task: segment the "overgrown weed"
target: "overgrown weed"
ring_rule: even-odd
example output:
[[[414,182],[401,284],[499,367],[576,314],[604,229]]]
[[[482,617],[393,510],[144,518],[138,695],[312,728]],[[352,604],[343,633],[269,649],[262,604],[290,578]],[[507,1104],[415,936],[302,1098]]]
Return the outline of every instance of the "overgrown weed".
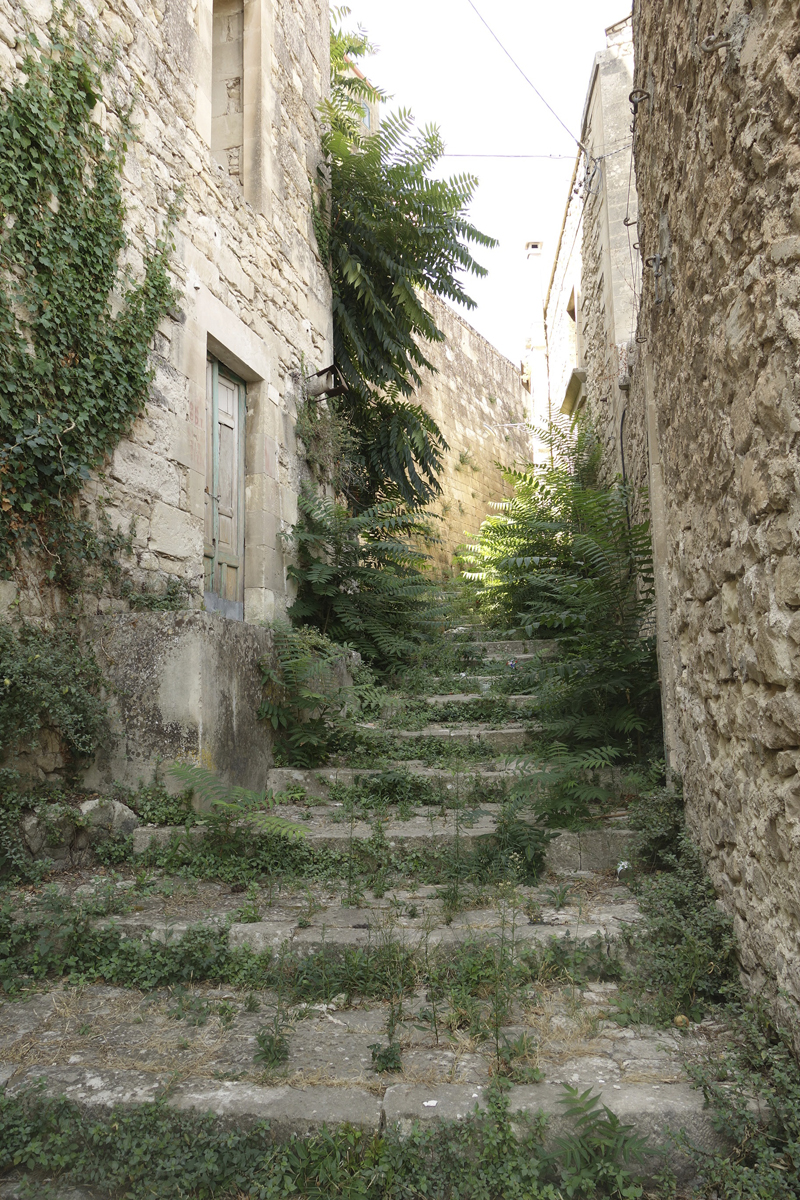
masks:
[[[763,1003],[757,1000],[729,1007],[726,1016],[732,1027],[733,1038],[723,1056],[716,1055],[688,1069],[714,1111],[714,1122],[733,1147],[730,1154],[708,1152],[693,1144],[690,1132],[681,1135],[680,1144],[691,1155],[702,1181],[700,1194],[707,1197],[718,1196],[730,1200],[796,1200],[800,1170],[800,1071],[788,1031],[778,1028]]]

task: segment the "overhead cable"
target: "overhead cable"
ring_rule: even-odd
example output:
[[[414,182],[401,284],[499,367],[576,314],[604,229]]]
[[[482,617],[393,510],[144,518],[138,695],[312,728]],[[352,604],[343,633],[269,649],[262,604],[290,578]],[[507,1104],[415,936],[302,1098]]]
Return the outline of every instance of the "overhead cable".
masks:
[[[567,159],[572,160],[573,155],[550,154],[510,154],[488,153],[468,153],[446,152],[441,157],[475,158],[484,159],[518,159],[529,160],[533,159],[544,160],[563,160]]]
[[[580,149],[589,154],[583,144],[574,134],[545,98],[514,58],[482,15],[472,0],[467,0],[468,3],[503,52],[532,89],[540,100],[565,130]]]
[[[440,157],[448,157],[486,159],[557,160],[566,160],[573,161],[573,155],[553,154],[512,154],[490,153],[469,153],[445,152]],[[597,163],[604,159],[623,152],[631,147],[633,143],[629,140],[619,148],[600,155],[589,155],[593,163]]]

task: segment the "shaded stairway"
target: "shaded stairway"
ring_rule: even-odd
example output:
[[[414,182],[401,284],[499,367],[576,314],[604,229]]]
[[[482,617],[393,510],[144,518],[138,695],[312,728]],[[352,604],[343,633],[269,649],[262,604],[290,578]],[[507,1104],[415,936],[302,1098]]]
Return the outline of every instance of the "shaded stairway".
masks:
[[[506,868],[475,881],[463,870],[491,841],[513,773],[513,756],[524,749],[533,718],[529,697],[513,694],[514,663],[548,650],[533,643],[489,638],[476,629],[477,638],[463,642],[462,670],[431,685],[443,689],[416,697],[390,696],[382,720],[367,725],[357,761],[310,770],[274,768],[268,784],[281,798],[280,812],[304,830],[304,842],[339,866],[315,877],[259,880],[247,892],[216,880],[181,879],[161,870],[124,869],[112,886],[90,871],[76,872],[61,884],[65,904],[111,892],[118,898],[93,924],[146,944],[153,955],[177,953],[183,940],[205,929],[233,953],[248,950],[274,972],[268,986],[195,978],[178,987],[57,986],[0,1006],[1,1080],[13,1096],[40,1079],[46,1095],[64,1095],[90,1110],[148,1103],[159,1097],[177,1111],[213,1112],[224,1122],[247,1125],[263,1117],[281,1137],[345,1123],[368,1129],[460,1118],[485,1105],[487,1089],[498,1074],[506,1081],[512,1114],[550,1114],[548,1142],[566,1129],[560,1102],[564,1084],[595,1089],[615,1112],[667,1153],[679,1176],[689,1168],[665,1132],[689,1127],[695,1141],[710,1148],[718,1140],[700,1094],[688,1085],[684,1066],[722,1032],[709,1020],[689,1033],[625,1027],[615,1020],[617,942],[639,913],[616,868],[630,851],[630,832],[618,826],[559,835],[550,842],[539,880],[529,883]],[[145,827],[134,834],[139,857],[176,835],[174,829]],[[262,1049],[276,1033],[286,1044],[272,1062]],[[359,866],[372,852],[379,864],[369,886]],[[210,834],[200,825],[188,835],[200,842]]]

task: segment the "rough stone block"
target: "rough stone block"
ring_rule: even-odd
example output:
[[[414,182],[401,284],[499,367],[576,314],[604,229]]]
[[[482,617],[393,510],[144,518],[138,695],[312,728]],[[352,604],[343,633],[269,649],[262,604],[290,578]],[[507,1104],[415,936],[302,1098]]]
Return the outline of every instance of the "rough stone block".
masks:
[[[196,516],[164,503],[159,500],[155,502],[151,518],[149,546],[150,550],[177,559],[193,559],[198,562],[202,557],[202,527]]]
[[[111,467],[112,476],[139,497],[156,496],[166,505],[177,507],[180,501],[180,483],[175,465],[149,449],[134,442],[125,440],[117,448],[114,454]]]
[[[271,652],[271,635],[267,629],[227,620],[216,614],[195,612],[115,614],[86,621],[87,636],[98,645],[102,639],[104,670],[110,684],[115,733],[111,744],[102,749],[86,780],[95,787],[116,780],[135,787],[140,778],[151,778],[157,759],[167,763],[183,758],[198,759],[211,766],[225,780],[256,789],[262,788],[271,759],[271,739],[267,727],[256,718],[261,698],[261,679],[258,663]]]
[[[557,872],[588,871],[604,872],[617,869],[621,862],[630,860],[636,836],[628,829],[601,829],[576,832],[568,831],[561,833],[549,843],[547,850],[547,864],[550,869]]]
[[[791,607],[800,607],[800,559],[786,556],[781,558],[778,563],[775,579],[776,597],[778,603]]]
[[[245,946],[260,954],[270,951],[279,950],[282,945],[291,940],[295,926],[290,923],[260,922],[231,924],[229,934],[229,945],[233,948]]]
[[[312,1087],[298,1090],[287,1086],[270,1088],[244,1084],[198,1080],[188,1080],[177,1086],[169,1101],[171,1107],[181,1111],[209,1112],[237,1126],[247,1126],[262,1120],[268,1121],[273,1132],[277,1137],[304,1136],[317,1131],[324,1125],[334,1128],[343,1124],[370,1130],[378,1129],[381,1118],[381,1102],[379,1098],[360,1088]]]
[[[16,583],[12,580],[0,580],[0,617],[5,617],[9,609],[17,600],[18,592]]]
[[[112,837],[128,837],[139,826],[139,819],[131,809],[120,801],[105,799],[91,799],[80,804],[80,810],[88,828],[90,841],[102,841]]]

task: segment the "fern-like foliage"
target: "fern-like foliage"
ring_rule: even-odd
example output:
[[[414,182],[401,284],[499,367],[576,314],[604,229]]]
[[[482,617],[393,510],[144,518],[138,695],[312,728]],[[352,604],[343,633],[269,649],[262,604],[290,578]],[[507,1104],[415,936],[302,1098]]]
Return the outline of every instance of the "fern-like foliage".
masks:
[[[353,71],[353,62],[371,50],[365,34],[346,34],[338,24],[348,10],[337,9],[331,36],[331,97],[322,107],[326,128],[315,218],[316,237],[332,283],[335,359],[349,390],[335,404],[359,439],[358,468],[349,504],[359,510],[385,498],[413,505],[425,504],[440,492],[438,476],[447,445],[436,423],[409,399],[430,364],[423,346],[444,339],[425,305],[425,291],[470,308],[475,306],[460,281],[465,274],[484,276],[485,270],[471,256],[469,245],[493,246],[494,240],[479,232],[467,218],[477,179],[466,174],[444,180],[433,177],[444,148],[438,130],[432,126],[416,133],[411,115],[403,110],[384,118],[378,131],[366,135],[361,125],[363,101],[387,98]]]
[[[566,1193],[570,1196],[598,1196],[635,1198],[645,1195],[642,1183],[632,1165],[642,1163],[649,1148],[646,1139],[637,1134],[633,1125],[623,1123],[611,1109],[603,1103],[601,1095],[592,1095],[591,1087],[580,1093],[579,1088],[564,1084],[564,1093],[559,1099],[573,1127],[568,1133],[556,1139],[553,1160],[557,1164]]]
[[[392,671],[412,654],[436,613],[436,592],[425,573],[427,559],[424,552],[408,544],[407,538],[430,536],[419,514],[406,512],[387,502],[353,516],[340,504],[305,488],[299,499],[301,519],[290,534],[297,561],[288,571],[298,586],[297,597],[288,614],[295,625],[310,625],[335,641],[352,646],[382,672]]]
[[[583,426],[572,439],[560,428],[549,431],[553,457],[546,465],[506,473],[515,493],[481,528],[479,540],[463,553],[468,578],[477,584],[481,606],[497,621],[522,625],[528,637],[557,641],[559,657],[528,672],[527,687],[538,694],[545,732],[571,747],[640,745],[648,750],[659,733],[660,710],[653,615],[654,581],[649,522],[629,519],[633,500],[646,501],[619,480],[603,487],[597,482],[598,444],[591,427]]]
[[[271,792],[266,790],[259,793],[237,786],[226,785],[211,771],[195,764],[175,763],[170,769],[170,773],[196,795],[220,820],[221,824],[228,825],[239,820],[246,820],[261,832],[289,838],[305,837],[305,830],[291,821],[278,817],[271,811],[274,807],[274,798]]]
[[[364,125],[364,103],[381,104],[390,98],[383,90],[373,84],[354,66],[356,61],[376,52],[376,47],[370,43],[367,33],[360,25],[356,31],[348,30],[343,25],[344,20],[352,14],[349,6],[331,6],[330,55],[331,90],[325,110],[330,128],[344,136],[352,146],[361,146],[369,134]]]
[[[312,627],[293,628],[287,624],[277,623],[272,627],[273,654],[261,664],[263,697],[258,716],[271,725],[277,736],[276,758],[290,766],[307,767],[322,764],[334,749],[344,749],[352,737],[356,720],[380,714],[383,694],[368,666],[360,662],[350,646],[337,644]]]
[[[610,806],[616,795],[614,768],[621,756],[620,747],[604,745],[575,749],[556,741],[547,745],[546,754],[541,756],[524,756],[517,763],[520,778],[512,788],[512,806],[523,809],[533,800],[538,818],[546,825],[558,828],[578,827]]]

